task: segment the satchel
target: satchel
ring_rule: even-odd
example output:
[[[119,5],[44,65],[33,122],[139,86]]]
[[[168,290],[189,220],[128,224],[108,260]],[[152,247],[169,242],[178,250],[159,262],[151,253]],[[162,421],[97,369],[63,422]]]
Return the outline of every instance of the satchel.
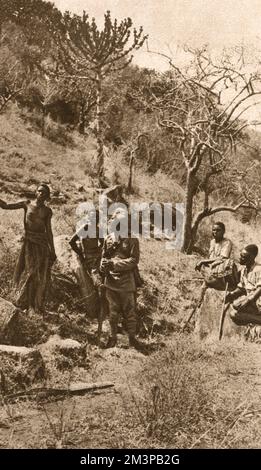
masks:
[[[237,267],[235,263],[232,259],[225,259],[221,260],[219,264],[213,268],[211,265],[208,267],[204,267],[201,272],[205,280],[207,286],[213,288],[217,290],[225,290],[227,284],[228,286],[228,290],[234,290],[239,282],[239,275]]]

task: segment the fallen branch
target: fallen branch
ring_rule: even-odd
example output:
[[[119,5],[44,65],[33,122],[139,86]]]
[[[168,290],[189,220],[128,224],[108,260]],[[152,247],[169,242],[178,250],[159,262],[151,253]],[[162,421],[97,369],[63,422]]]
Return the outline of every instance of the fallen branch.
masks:
[[[114,383],[110,382],[106,382],[104,383],[91,383],[93,384],[80,383],[70,384],[68,388],[54,388],[42,387],[31,389],[16,393],[12,394],[5,395],[5,400],[10,400],[18,398],[28,397],[36,395],[40,396],[42,398],[47,398],[53,396],[58,397],[56,396],[61,396],[68,395],[66,396],[81,395],[87,393],[93,392],[97,390],[101,390],[110,388],[114,387]]]

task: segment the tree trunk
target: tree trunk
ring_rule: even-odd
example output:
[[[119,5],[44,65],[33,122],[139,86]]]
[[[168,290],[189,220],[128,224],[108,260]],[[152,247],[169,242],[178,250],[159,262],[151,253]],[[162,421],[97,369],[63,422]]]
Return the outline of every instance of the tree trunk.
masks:
[[[181,250],[183,252],[190,254],[192,250],[192,227],[193,207],[194,191],[193,184],[193,180],[194,180],[192,172],[188,170],[186,182],[186,191],[185,206],[185,210],[183,230],[183,244]]]
[[[78,129],[80,134],[83,135],[84,135],[85,131],[85,104],[83,103],[81,103],[80,109],[79,124]]]
[[[101,102],[102,86],[101,88],[102,80],[101,74],[100,70],[97,74],[96,79],[96,126],[97,148],[97,176],[99,177],[103,177],[104,173],[104,163],[103,142],[102,138],[101,117]]]
[[[46,109],[44,105],[42,107],[41,125],[41,136],[44,137],[45,135],[45,123],[46,113]]]
[[[130,159],[129,168],[129,174],[128,189],[128,193],[131,193],[133,189],[132,184],[133,186],[133,175],[134,159],[134,154],[132,154]]]

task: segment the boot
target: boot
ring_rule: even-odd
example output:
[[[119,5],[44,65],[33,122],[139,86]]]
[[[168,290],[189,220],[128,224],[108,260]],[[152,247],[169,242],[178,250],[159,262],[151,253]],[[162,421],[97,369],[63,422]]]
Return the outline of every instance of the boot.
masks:
[[[129,336],[129,346],[132,347],[133,347],[138,351],[145,355],[147,355],[149,353],[148,349],[145,344],[137,340],[138,339],[134,336]]]
[[[115,336],[110,336],[108,339],[108,341],[106,345],[106,349],[108,348],[112,348],[116,346],[117,342],[117,337]]]

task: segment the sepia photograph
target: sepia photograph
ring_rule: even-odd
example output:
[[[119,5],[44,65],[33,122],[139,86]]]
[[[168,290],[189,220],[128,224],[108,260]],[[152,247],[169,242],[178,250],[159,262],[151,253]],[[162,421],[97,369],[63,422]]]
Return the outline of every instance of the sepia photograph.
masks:
[[[181,465],[183,450],[202,450],[261,449],[261,40],[261,1],[253,0],[0,0],[0,450],[52,449],[81,451],[76,462],[81,465]]]

